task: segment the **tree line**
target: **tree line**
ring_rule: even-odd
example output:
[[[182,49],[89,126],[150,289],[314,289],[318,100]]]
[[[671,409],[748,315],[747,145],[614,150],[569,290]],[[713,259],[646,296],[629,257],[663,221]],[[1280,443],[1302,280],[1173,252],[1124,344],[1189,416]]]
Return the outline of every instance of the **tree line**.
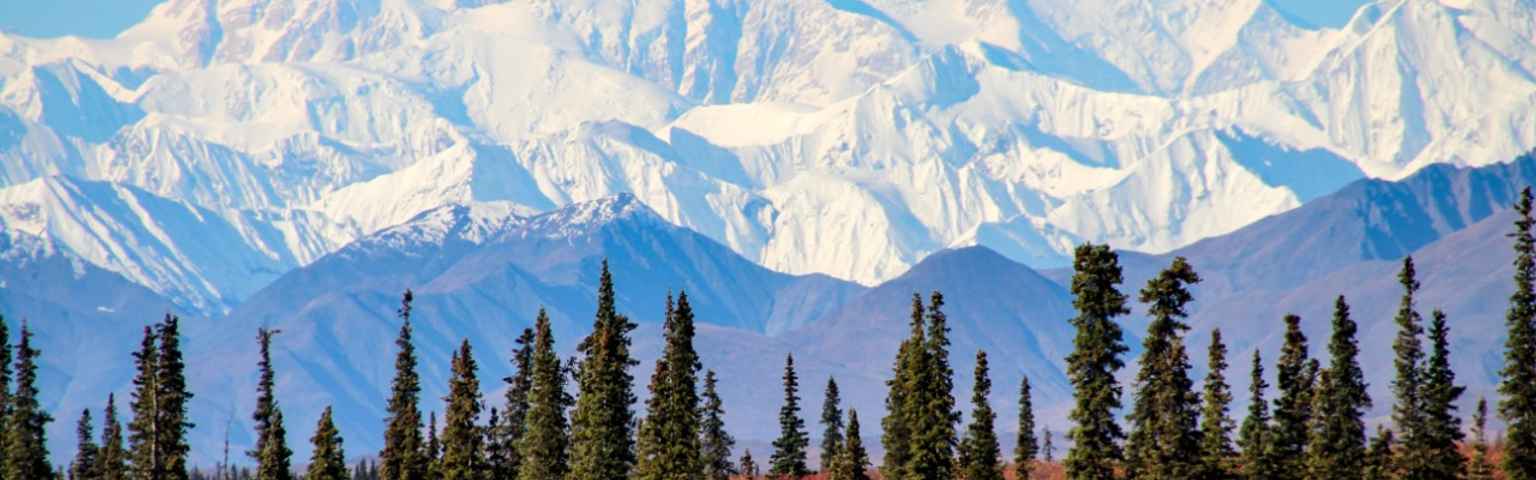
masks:
[[[168,316],[143,331],[125,426],[112,394],[105,400],[99,437],[89,408],[80,414],[76,458],[58,469],[50,465],[44,429],[53,418],[38,403],[38,351],[25,321],[14,349],[5,341],[0,355],[0,480],[62,479],[453,480],[721,480],[732,478],[798,479],[812,474],[807,455],[810,444],[793,355],[785,358],[779,435],[761,469],[749,449],[733,460],[735,441],[726,429],[717,378],[694,350],[695,318],[686,292],[665,298],[664,349],[648,382],[649,397],[637,412],[631,334],[637,325],[616,310],[613,278],[603,262],[593,328],[572,358],[560,359],[546,312],[517,337],[501,410],[484,400],[473,350],[466,339],[454,353],[442,422],[434,412],[423,418],[412,323],[413,292],[405,291],[395,315],[401,320],[382,451],[349,467],[341,436],[327,407],[310,436],[313,452],[302,472],[295,469],[269,351],[278,330],[258,329],[257,400],[252,417],[256,441],[247,467],[223,463],[209,472],[188,468],[188,391],[177,316]],[[1232,417],[1228,351],[1219,330],[1211,331],[1207,373],[1198,388],[1190,374],[1188,307],[1201,277],[1185,259],[1177,258],[1136,293],[1149,317],[1124,426],[1118,417],[1125,388],[1116,380],[1129,350],[1117,319],[1130,313],[1117,253],[1105,245],[1077,246],[1073,262],[1074,346],[1065,363],[1074,394],[1065,471],[1071,479],[1485,479],[1536,480],[1536,249],[1531,190],[1526,188],[1514,206],[1515,293],[1510,297],[1497,413],[1505,422],[1502,460],[1495,464],[1489,451],[1487,399],[1478,399],[1467,439],[1457,403],[1465,392],[1451,368],[1450,324],[1443,310],[1421,315],[1416,296],[1420,286],[1412,257],[1404,258],[1398,277],[1403,292],[1395,319],[1391,422],[1368,435],[1363,415],[1373,405],[1359,360],[1358,329],[1345,296],[1336,297],[1324,362],[1312,357],[1298,316],[1283,315],[1284,334],[1272,392],[1258,350],[1249,364],[1251,402],[1240,424]],[[977,351],[969,420],[957,406],[944,296],[912,296],[909,336],[897,348],[878,437],[885,452],[877,469],[867,450],[858,411],[842,406],[835,378],[823,390],[819,473],[832,480],[1002,480],[1010,467],[1019,479],[1053,457],[1051,430],[1037,430],[1028,377],[1018,387],[1017,447],[1006,460],[998,439],[987,352]],[[10,337],[0,316],[0,340]]]

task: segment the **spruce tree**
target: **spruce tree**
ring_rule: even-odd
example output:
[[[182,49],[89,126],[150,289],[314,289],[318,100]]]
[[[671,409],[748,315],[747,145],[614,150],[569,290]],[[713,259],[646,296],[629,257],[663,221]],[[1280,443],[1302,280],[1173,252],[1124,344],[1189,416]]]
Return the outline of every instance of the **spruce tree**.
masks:
[[[100,465],[99,448],[93,435],[92,417],[89,409],[83,409],[76,428],[77,438],[77,446],[76,455],[69,468],[68,478],[75,480],[94,480],[100,478],[99,469]]]
[[[567,475],[570,442],[566,411],[571,401],[565,389],[566,375],[560,360],[554,350],[554,341],[549,319],[545,311],[541,308],[535,324],[535,336],[530,362],[532,381],[528,396],[529,403],[525,423],[526,429],[518,441],[517,447],[521,462],[517,478],[521,480],[540,480],[561,479]]]
[[[1466,476],[1467,480],[1492,480],[1494,476],[1494,470],[1489,458],[1489,447],[1486,432],[1486,426],[1488,409],[1486,399],[1480,397],[1473,417],[1472,434],[1472,453],[1468,463],[1468,468]]]
[[[835,379],[829,377],[825,392],[821,415],[821,423],[824,427],[821,446],[822,470],[828,470],[828,465],[832,459],[838,455],[843,441],[843,414],[840,407],[841,399]]]
[[[886,415],[882,420],[882,443],[885,453],[880,471],[886,480],[901,480],[908,456],[912,433],[907,423],[909,416],[907,400],[909,387],[920,362],[926,335],[925,310],[920,296],[914,293],[912,299],[909,337],[902,342],[898,348],[892,379],[887,382]]]
[[[1199,401],[1188,373],[1191,367],[1182,334],[1190,328],[1181,320],[1188,315],[1186,305],[1194,299],[1187,286],[1199,283],[1201,279],[1183,257],[1177,257],[1169,267],[1152,279],[1140,293],[1139,300],[1148,305],[1148,312],[1152,319],[1143,342],[1143,353],[1136,381],[1135,399],[1130,419],[1132,426],[1126,450],[1126,469],[1129,478],[1173,480],[1193,478],[1202,472],[1198,412]]]
[[[779,412],[780,436],[773,442],[774,452],[770,458],[769,476],[778,479],[798,479],[809,474],[806,462],[806,449],[809,444],[804,422],[800,415],[798,387],[798,378],[794,368],[793,356],[786,356],[786,363],[783,376],[784,402]]]
[[[379,455],[379,471],[381,480],[422,480],[426,478],[428,462],[423,454],[422,419],[418,404],[420,389],[420,379],[416,370],[417,359],[412,341],[411,313],[413,294],[407,289],[402,296],[401,306],[396,315],[403,321],[396,343],[398,349],[395,361],[395,374],[391,388],[391,394],[386,407],[388,421],[384,435],[384,445]]]
[[[1532,231],[1536,221],[1533,216],[1531,187],[1525,187],[1514,206],[1518,216],[1510,236],[1514,238],[1514,292],[1511,296],[1506,314],[1507,334],[1503,366],[1501,372],[1499,413],[1506,423],[1503,470],[1509,480],[1536,480],[1536,240]]]
[[[1076,330],[1073,352],[1067,358],[1068,376],[1073,386],[1075,404],[1069,416],[1074,425],[1069,434],[1073,445],[1065,460],[1067,477],[1076,480],[1095,480],[1112,478],[1122,458],[1119,441],[1125,436],[1115,418],[1115,411],[1120,407],[1121,389],[1116,380],[1115,373],[1125,365],[1121,356],[1127,351],[1121,328],[1115,321],[1115,317],[1127,314],[1126,297],[1116,289],[1124,280],[1117,256],[1107,245],[1086,244],[1077,247],[1074,256],[1074,274],[1071,287],[1076,315],[1071,322]]]
[[[636,460],[635,441],[632,429],[635,423],[633,381],[630,369],[637,364],[630,351],[631,344],[630,333],[637,326],[626,317],[616,312],[613,281],[605,260],[600,277],[597,312],[592,333],[578,345],[578,349],[583,356],[578,371],[578,394],[572,418],[571,478],[575,480],[625,480],[629,477]]]
[[[1270,458],[1269,452],[1271,429],[1269,407],[1264,394],[1269,385],[1265,382],[1261,353],[1255,349],[1252,359],[1250,390],[1250,401],[1247,414],[1241,426],[1239,433],[1238,446],[1241,450],[1242,478],[1253,480],[1268,480],[1276,477],[1275,471],[1277,467]]]
[[[188,476],[188,456],[191,450],[185,435],[195,426],[188,419],[188,406],[193,396],[188,387],[184,372],[186,365],[183,359],[178,316],[167,315],[158,328],[157,337],[159,341],[156,380],[157,421],[155,426],[160,442],[156,449],[164,460],[158,463],[164,467],[163,475],[157,478],[165,480],[186,480]]]
[[[1268,453],[1270,461],[1275,464],[1277,480],[1299,480],[1304,478],[1306,445],[1309,435],[1313,397],[1312,388],[1316,367],[1309,359],[1307,340],[1300,327],[1300,317],[1287,314],[1284,319],[1286,326],[1283,346],[1277,364],[1277,386],[1280,393],[1274,402],[1274,425],[1269,435]]]
[[[38,358],[41,352],[31,345],[33,333],[24,321],[16,350],[15,390],[10,400],[8,415],[8,429],[5,441],[5,461],[3,471],[5,479],[45,479],[52,477],[52,468],[49,463],[45,427],[53,418],[42,408],[38,398]]]
[[[481,429],[482,443],[485,447],[485,477],[493,479],[506,479],[515,477],[515,470],[508,469],[511,446],[503,444],[505,423],[501,418],[499,410],[495,407],[489,408],[487,424]]]
[[[488,443],[488,457],[490,461],[490,471],[492,478],[502,479],[516,477],[521,461],[517,451],[517,442],[525,430],[525,421],[529,404],[528,394],[532,387],[532,373],[531,364],[534,333],[533,328],[525,328],[516,340],[517,346],[512,355],[514,374],[502,380],[508,385],[505,394],[506,408],[498,421],[492,422],[491,439]]]
[[[636,467],[637,477],[643,480],[702,479],[704,468],[700,452],[700,404],[697,392],[697,374],[702,366],[693,344],[695,333],[694,317],[686,292],[681,292],[674,309],[670,296],[667,300],[664,328],[665,345],[651,381],[652,396],[647,402],[647,416],[641,428],[640,457]]]
[[[851,406],[848,410],[848,417],[845,441],[831,463],[832,467],[826,478],[830,480],[870,480],[867,469],[870,464],[868,454],[862,443],[860,426],[857,413]]]
[[[343,441],[339,432],[333,423],[331,406],[326,406],[317,424],[315,432],[311,438],[312,454],[306,475],[304,480],[348,480]]]
[[[1395,441],[1393,432],[1382,426],[1378,426],[1376,434],[1370,443],[1364,461],[1364,478],[1368,480],[1390,479],[1395,478],[1397,468],[1394,464],[1394,455]]]
[[[9,437],[9,415],[11,404],[12,354],[8,326],[3,315],[0,315],[0,446],[4,445],[5,439]],[[4,448],[0,448],[0,479],[4,479],[4,469],[7,453]]]
[[[1438,309],[1432,312],[1428,337],[1431,343],[1430,355],[1423,371],[1421,390],[1422,412],[1424,422],[1423,439],[1428,467],[1434,478],[1456,478],[1465,471],[1465,458],[1458,447],[1464,437],[1461,420],[1457,412],[1456,402],[1464,392],[1466,388],[1455,384],[1455,375],[1450,363],[1449,328],[1445,314]]]
[[[1396,439],[1402,446],[1395,454],[1394,466],[1404,478],[1428,478],[1431,474],[1425,435],[1426,422],[1422,410],[1424,402],[1421,393],[1423,378],[1423,356],[1421,316],[1416,311],[1414,296],[1420,286],[1416,278],[1415,266],[1412,257],[1405,257],[1398,281],[1403,286],[1403,294],[1395,320],[1399,330],[1393,344],[1395,377],[1392,385],[1396,400],[1392,410],[1392,422],[1399,431]]]
[[[427,477],[434,480],[442,478],[441,461],[442,446],[438,436],[439,432],[436,411],[429,412],[429,419],[426,434],[426,441],[423,454],[426,462]]]
[[[1032,402],[1032,394],[1028,376],[1024,375],[1021,380],[1018,404],[1019,408],[1018,433],[1014,455],[1016,479],[1028,479],[1034,466],[1035,460],[1039,453],[1039,449],[1034,432],[1036,427]]]
[[[1350,308],[1344,296],[1336,298],[1332,327],[1332,334],[1328,346],[1330,361],[1326,374],[1321,375],[1317,388],[1312,433],[1310,438],[1307,469],[1311,478],[1348,479],[1361,479],[1364,474],[1364,461],[1366,449],[1366,433],[1362,416],[1372,403],[1358,358],[1360,351],[1356,338],[1359,325],[1350,317]]]
[[[291,478],[291,451],[286,445],[285,426],[281,424],[281,413],[274,394],[274,372],[270,355],[271,338],[278,332],[261,327],[258,331],[259,358],[258,365],[259,371],[257,405],[252,417],[255,425],[256,444],[254,448],[247,454],[257,461],[257,480],[287,480]]]
[[[968,480],[1003,480],[1003,467],[1000,462],[1000,444],[995,432],[995,414],[990,405],[991,383],[987,356],[984,351],[978,351],[975,365],[971,421],[964,438],[959,447],[959,464],[958,468],[961,478]]]
[[[1054,462],[1054,455],[1053,434],[1049,427],[1042,429],[1043,438],[1041,447],[1043,459],[1046,463],[1050,463]]]
[[[714,370],[706,371],[704,383],[700,447],[705,480],[727,480],[732,475],[739,473],[731,461],[730,454],[735,445],[735,440],[727,430],[724,421],[725,412],[722,401],[717,391],[717,380]]]
[[[740,462],[741,475],[749,480],[758,478],[760,473],[757,465],[752,456],[750,449],[744,450],[744,452]]]
[[[1200,431],[1201,435],[1200,455],[1206,479],[1228,479],[1237,477],[1236,452],[1233,446],[1231,437],[1236,425],[1230,415],[1230,405],[1233,399],[1225,374],[1228,367],[1227,348],[1223,341],[1221,330],[1217,329],[1212,331],[1211,343],[1208,349],[1208,371],[1203,388]]]
[[[129,433],[128,437],[131,467],[129,477],[138,480],[157,480],[164,470],[161,457],[155,448],[160,444],[155,423],[158,414],[157,409],[158,340],[154,328],[150,326],[145,326],[139,350],[133,354],[136,371],[133,381],[134,391],[131,396],[130,408],[133,414],[128,427]]]
[[[100,480],[123,480],[127,478],[129,473],[126,465],[127,455],[123,443],[122,426],[118,419],[114,395],[109,393],[107,404],[104,411],[101,443],[96,471]]]
[[[447,395],[444,399],[446,406],[442,436],[443,453],[440,462],[440,478],[447,480],[478,480],[486,478],[485,451],[480,427],[477,422],[481,412],[482,399],[477,376],[478,367],[474,359],[470,343],[465,338],[451,361],[451,376]]]
[[[943,311],[944,301],[941,293],[935,291],[930,296],[926,320],[928,329],[917,369],[911,378],[906,399],[910,440],[904,478],[915,479],[940,478],[952,478],[956,472],[954,450],[958,443],[956,427],[959,417],[953,393],[953,372],[949,360],[949,329],[946,316]]]

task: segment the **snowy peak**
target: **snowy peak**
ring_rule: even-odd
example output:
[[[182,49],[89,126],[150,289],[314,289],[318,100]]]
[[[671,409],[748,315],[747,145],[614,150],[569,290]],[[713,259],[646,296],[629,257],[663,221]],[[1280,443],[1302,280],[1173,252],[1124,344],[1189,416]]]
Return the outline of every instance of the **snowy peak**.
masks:
[[[526,225],[526,233],[536,235],[542,235],[553,238],[566,238],[584,235],[613,224],[640,225],[663,225],[671,228],[675,228],[632,194],[623,193],[610,197],[592,201],[574,203],[553,211],[530,218]]]

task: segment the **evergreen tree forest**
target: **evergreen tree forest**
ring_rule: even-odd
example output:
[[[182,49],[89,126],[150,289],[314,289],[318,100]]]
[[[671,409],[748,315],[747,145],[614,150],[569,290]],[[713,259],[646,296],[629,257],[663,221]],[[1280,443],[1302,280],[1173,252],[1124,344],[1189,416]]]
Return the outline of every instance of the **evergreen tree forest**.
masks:
[[[793,356],[786,357],[780,379],[720,379],[695,349],[696,319],[687,291],[664,299],[663,349],[639,403],[633,373],[633,322],[616,310],[614,278],[603,263],[593,326],[570,362],[558,357],[550,316],[540,309],[533,326],[517,333],[504,395],[481,382],[476,354],[467,338],[453,352],[446,397],[424,406],[412,320],[413,292],[405,291],[394,311],[398,322],[392,387],[379,398],[386,411],[381,452],[350,452],[329,407],[310,432],[288,432],[277,387],[283,374],[273,358],[278,330],[256,331],[254,445],[242,465],[221,464],[204,470],[190,465],[188,390],[179,319],[172,315],[146,327],[131,360],[135,373],[127,399],[109,395],[96,410],[79,411],[70,461],[52,465],[45,432],[54,419],[39,396],[41,352],[26,321],[13,334],[5,316],[0,323],[0,480],[226,480],[725,480],[729,479],[982,480],[1054,478],[1099,479],[1489,479],[1536,480],[1536,222],[1529,188],[1515,205],[1513,293],[1506,308],[1507,332],[1497,396],[1479,400],[1470,413],[1457,410],[1466,391],[1451,368],[1454,351],[1450,320],[1440,309],[1421,314],[1418,273],[1412,257],[1402,260],[1397,279],[1402,294],[1393,317],[1391,399],[1372,399],[1361,359],[1361,328],[1347,298],[1335,297],[1327,335],[1314,357],[1300,317],[1280,312],[1264,322],[1282,321],[1281,349],[1269,364],[1256,348],[1245,364],[1251,379],[1246,409],[1234,411],[1229,349],[1220,331],[1210,331],[1205,372],[1195,371],[1187,339],[1198,329],[1185,321],[1201,277],[1184,258],[1176,258],[1132,297],[1125,295],[1119,255],[1107,246],[1087,244],[1076,249],[1070,288],[1075,306],[1073,350],[1064,358],[1072,396],[1063,462],[1055,465],[1052,431],[1037,418],[1030,377],[994,390],[994,368],[985,351],[976,352],[969,401],[957,401],[945,296],[937,291],[911,298],[910,333],[898,346],[884,394],[886,410],[873,431],[864,431],[858,412],[844,400],[867,393],[843,390],[830,378],[820,392],[804,392]],[[783,397],[777,412],[779,435],[761,461],[728,432],[721,384],[774,381]],[[1134,372],[1124,372],[1130,352],[1120,318],[1128,315],[1138,301],[1148,316]],[[999,426],[995,398],[1018,399],[1017,425]],[[815,443],[801,403],[804,395],[822,396]],[[1390,420],[1369,429],[1366,412],[1377,403],[1391,406]],[[311,458],[293,458],[289,435],[308,435]],[[880,459],[866,444],[879,439]]]

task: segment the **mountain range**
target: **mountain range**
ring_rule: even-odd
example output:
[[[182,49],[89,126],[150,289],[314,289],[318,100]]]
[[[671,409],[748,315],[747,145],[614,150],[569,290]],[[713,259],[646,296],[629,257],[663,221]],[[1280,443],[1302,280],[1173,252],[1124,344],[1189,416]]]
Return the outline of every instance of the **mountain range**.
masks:
[[[166,312],[183,315],[193,367],[197,445],[247,442],[256,327],[278,327],[279,391],[296,425],[306,425],[330,402],[356,451],[376,449],[395,305],[406,287],[417,292],[427,402],[440,396],[449,349],[462,337],[474,343],[492,400],[513,340],[540,307],[549,310],[564,352],[588,330],[598,267],[606,258],[619,282],[619,309],[640,322],[636,349],[648,360],[659,351],[657,324],[666,294],[686,291],[701,317],[701,354],[725,381],[731,428],[748,443],[771,439],[781,357],[794,352],[810,388],[835,375],[858,409],[876,413],[912,294],[943,290],[954,323],[956,372],[966,372],[974,349],[993,351],[1001,425],[1012,423],[1012,386],[1028,373],[1050,426],[1061,431],[1069,390],[1059,364],[1071,345],[1067,266],[1073,245],[1092,240],[1122,248],[1129,293],[1176,256],[1186,256],[1204,276],[1193,312],[1195,349],[1219,326],[1240,355],[1277,346],[1280,314],[1295,311],[1319,349],[1333,295],[1349,295],[1367,339],[1389,334],[1395,264],[1411,252],[1421,259],[1425,307],[1444,307],[1453,320],[1462,378],[1479,394],[1493,381],[1508,276],[1507,204],[1536,174],[1527,152],[1536,144],[1536,5],[1528,0],[1398,0],[1369,2],[1340,28],[1315,28],[1281,14],[1263,0],[791,0],[764,2],[737,0],[168,0],[115,39],[29,38],[0,32],[0,302],[0,312],[37,327],[45,355],[45,403],[59,413],[97,407],[108,392],[125,393],[130,338]],[[1385,371],[1386,346],[1364,341],[1368,371]],[[67,420],[49,427],[55,456],[70,451]],[[1137,314],[1125,320],[1134,355],[1145,320]],[[1377,415],[1385,410],[1387,381],[1372,377]]]

